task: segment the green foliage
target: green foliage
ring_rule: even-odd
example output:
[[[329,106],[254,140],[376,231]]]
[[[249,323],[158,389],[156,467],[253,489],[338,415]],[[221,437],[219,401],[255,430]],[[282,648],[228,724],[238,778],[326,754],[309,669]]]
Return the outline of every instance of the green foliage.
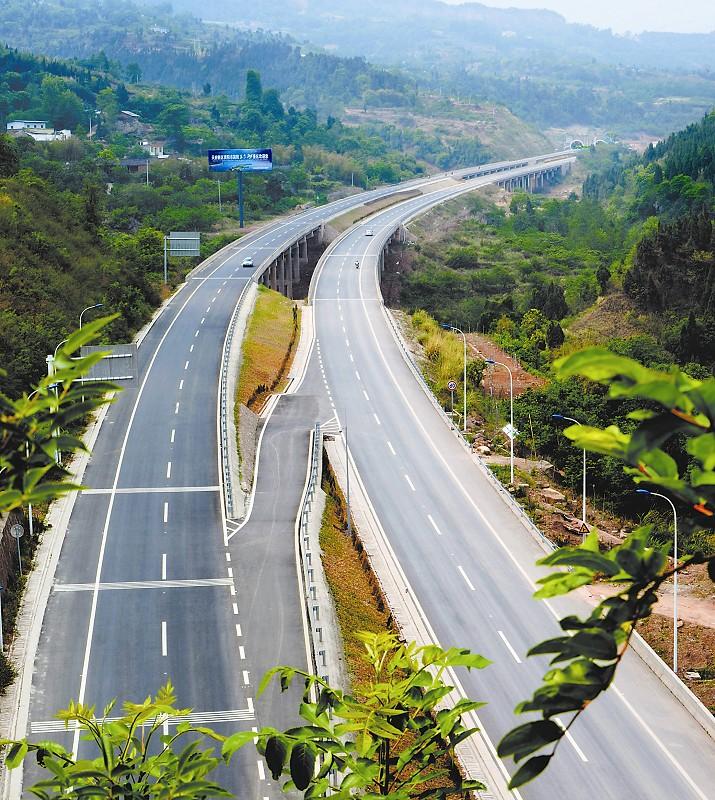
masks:
[[[296,677],[305,681],[305,691],[299,713],[305,724],[282,732],[273,728],[264,728],[257,733],[258,748],[265,758],[275,781],[283,775],[289,778],[283,788],[300,790],[308,798],[330,794],[343,800],[359,795],[388,797],[401,800],[408,798],[443,798],[485,788],[480,782],[463,780],[457,771],[448,767],[456,746],[476,731],[463,725],[462,717],[483,704],[462,698],[453,704],[448,697],[454,689],[443,681],[451,668],[483,669],[489,663],[486,659],[467,650],[401,643],[395,635],[387,633],[360,633],[371,675],[368,685],[360,687],[360,696],[354,696],[332,688],[318,677],[290,667],[275,667],[262,680],[260,692],[276,677],[285,692]],[[242,732],[228,738],[222,747],[225,758],[250,742],[256,734]],[[339,773],[340,784],[331,788],[330,771]]]
[[[605,270],[622,253],[625,227],[606,213],[597,202],[572,198],[560,201],[516,193],[511,200],[512,215],[507,218],[494,206],[484,201],[470,205],[471,217],[455,225],[449,224],[447,236],[423,244],[414,265],[416,270],[407,274],[399,296],[408,309],[424,308],[441,322],[452,322],[468,329],[493,330],[498,319],[505,315],[516,321],[531,308],[538,309],[555,322],[592,304],[598,293],[597,269]],[[503,344],[536,369],[542,369],[546,361],[538,355],[545,346],[516,331],[513,340]],[[555,327],[550,338],[552,348],[560,337]],[[465,201],[459,200],[460,214]]]
[[[569,729],[590,704],[610,686],[638,622],[651,614],[657,598],[657,590],[674,572],[667,569],[667,557],[663,549],[649,546],[650,526],[638,528],[622,545],[607,552],[600,552],[597,532],[591,532],[581,546],[562,548],[540,560],[540,565],[560,568],[538,580],[540,587],[534,597],[544,599],[567,594],[582,586],[602,579],[620,587],[618,591],[596,606],[587,617],[568,616],[559,620],[564,635],[540,643],[530,649],[528,656],[551,655],[551,666],[531,699],[521,702],[515,713],[541,714],[541,718],[524,723],[507,733],[499,743],[497,751],[501,758],[512,757],[516,763],[522,762],[510,781],[510,787],[516,788],[530,781],[546,769]],[[695,555],[683,561],[678,568],[707,561],[705,556]],[[562,722],[560,715],[571,714],[567,723]]]
[[[16,174],[19,168],[20,161],[18,148],[10,137],[6,135],[0,135],[0,178],[5,178]]]
[[[609,687],[638,622],[651,615],[661,584],[688,565],[707,563],[710,576],[715,581],[715,556],[697,551],[668,568],[667,545],[652,546],[652,525],[639,526],[625,543],[607,552],[600,552],[597,532],[591,532],[580,547],[564,547],[541,560],[539,564],[562,568],[539,579],[540,587],[535,596],[544,599],[562,595],[601,579],[620,586],[619,591],[598,604],[586,618],[567,616],[559,621],[565,635],[541,643],[530,649],[529,655],[552,655],[551,666],[532,698],[517,705],[517,713],[540,713],[541,719],[528,722],[507,733],[498,746],[498,755],[524,762],[513,776],[510,786],[519,787],[543,772],[569,728],[588,705]],[[575,424],[564,431],[577,447],[604,454],[625,463],[624,470],[635,484],[647,484],[681,504],[681,513],[701,527],[715,528],[715,379],[697,380],[676,369],[662,373],[601,348],[591,348],[556,361],[554,370],[561,379],[583,378],[607,385],[611,398],[635,398],[649,405],[635,409],[628,415],[636,426],[628,433],[615,424],[602,428]],[[663,449],[675,440],[681,440],[690,459],[687,471],[681,471],[675,458]],[[566,725],[558,718],[560,714],[572,714]],[[539,752],[552,745],[548,753]]]
[[[101,352],[82,357],[76,355],[82,346],[94,340],[112,318],[105,318],[90,322],[71,335],[57,352],[54,375],[43,378],[31,393],[14,400],[0,393],[0,512],[4,513],[28,504],[44,503],[79,487],[62,480],[68,473],[56,463],[58,451],[70,453],[86,449],[81,440],[66,431],[76,422],[107,401],[106,394],[116,388],[111,383],[95,381],[84,383],[79,381],[102,356]]]
[[[637,362],[600,348],[590,348],[555,362],[556,374],[563,379],[576,375],[609,385],[609,396],[613,398],[637,398],[648,403],[648,407],[637,408],[628,416],[638,424],[632,432],[624,432],[616,425],[600,428],[585,426],[573,426],[565,431],[566,435],[580,447],[609,455],[626,463],[625,471],[637,483],[644,483],[662,490],[684,502],[702,526],[715,527],[715,388],[715,378],[698,380],[675,368],[666,373],[648,369]],[[689,457],[687,470],[680,469],[677,460],[663,448],[678,438],[685,438],[685,450]]]
[[[68,726],[76,723],[95,755],[77,760],[59,744],[49,741],[37,742],[4,740],[0,744],[7,746],[6,765],[8,769],[16,769],[30,753],[36,756],[38,763],[48,774],[28,790],[42,800],[78,800],[89,797],[156,798],[227,798],[233,796],[209,777],[221,761],[205,743],[210,740],[223,745],[225,737],[206,727],[195,726],[183,719],[191,710],[177,708],[173,687],[169,681],[153,698],[149,696],[141,703],[125,702],[121,716],[112,718],[115,700],[105,707],[100,718],[95,716],[95,708],[73,702],[56,716]],[[164,721],[170,717],[175,728],[173,733],[162,734]]]

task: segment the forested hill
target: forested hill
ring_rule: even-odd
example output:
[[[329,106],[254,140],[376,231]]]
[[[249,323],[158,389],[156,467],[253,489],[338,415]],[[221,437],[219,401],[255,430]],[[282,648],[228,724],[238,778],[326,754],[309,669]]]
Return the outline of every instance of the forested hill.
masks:
[[[12,47],[48,55],[90,60],[100,52],[125,67],[131,64],[140,68],[133,74],[145,81],[200,91],[208,82],[214,94],[224,94],[233,99],[241,98],[247,69],[259,70],[266,84],[279,90],[288,104],[331,112],[351,101],[393,105],[408,104],[414,101],[414,83],[403,74],[375,67],[358,57],[342,58],[304,48],[288,37],[264,32],[239,31],[227,26],[207,26],[190,16],[174,16],[169,5],[143,9],[129,0],[4,0],[0,5],[0,41]]]
[[[13,395],[42,375],[45,357],[76,326],[80,310],[99,302],[107,313],[120,314],[107,333],[116,341],[126,341],[149,316],[161,297],[163,235],[170,230],[201,230],[207,252],[237,237],[232,180],[219,203],[216,176],[208,174],[205,154],[208,147],[273,146],[275,168],[271,173],[253,175],[247,182],[245,202],[248,221],[288,212],[301,204],[325,202],[331,191],[350,192],[350,186],[399,181],[425,171],[413,157],[392,149],[387,141],[357,126],[347,127],[332,117],[320,123],[314,110],[285,108],[276,89],[263,87],[259,73],[248,70],[243,102],[235,103],[202,90],[198,98],[169,88],[124,83],[105,59],[98,71],[87,63],[54,61],[0,47],[0,125],[13,118],[48,120],[51,127],[72,129],[72,137],[45,143],[19,132],[16,138],[0,134],[0,369],[0,388]],[[170,259],[169,279],[173,285],[191,265],[188,260]],[[148,158],[143,141],[166,148],[167,159]],[[93,128],[89,139],[87,109],[92,114]]]
[[[587,25],[567,23],[559,14],[542,9],[494,8],[487,3],[447,3],[435,0],[261,0],[173,0],[173,9],[192,12],[203,19],[224,21],[245,28],[260,27],[288,32],[343,56],[360,54],[373,63],[392,64],[419,77],[421,86],[441,87],[456,95],[497,101],[525,120],[544,127],[593,126],[628,137],[646,133],[656,139],[695,120],[715,104],[715,35],[648,33],[628,37]],[[155,0],[140,0],[150,8]]]

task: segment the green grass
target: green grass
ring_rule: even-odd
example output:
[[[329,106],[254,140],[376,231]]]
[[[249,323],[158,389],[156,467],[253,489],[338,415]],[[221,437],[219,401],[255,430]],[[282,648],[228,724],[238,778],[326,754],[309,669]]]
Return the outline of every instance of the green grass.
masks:
[[[290,368],[298,336],[300,315],[293,301],[265,287],[260,286],[254,309],[249,321],[242,349],[242,360],[236,396],[236,410],[242,404],[255,411],[260,409],[269,395],[281,386]]]

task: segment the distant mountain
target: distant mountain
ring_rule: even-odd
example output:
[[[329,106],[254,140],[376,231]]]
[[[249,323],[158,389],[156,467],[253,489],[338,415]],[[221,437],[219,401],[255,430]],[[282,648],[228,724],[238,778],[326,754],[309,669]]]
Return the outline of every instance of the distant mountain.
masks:
[[[205,20],[228,22],[246,28],[263,27],[288,33],[324,46],[334,47],[342,54],[359,54],[381,63],[423,63],[444,64],[444,59],[459,61],[490,54],[499,58],[520,58],[551,53],[559,58],[595,60],[605,63],[644,67],[695,70],[715,68],[715,34],[644,33],[637,36],[624,36],[586,25],[569,23],[557,13],[545,10],[499,9],[478,3],[454,5],[434,0],[299,0],[177,0],[172,0],[173,10],[190,12]]]
[[[398,66],[410,73],[423,89],[448,91],[452,96],[502,103],[518,116],[543,128],[579,130],[580,135],[611,132],[628,139],[659,138],[703,116],[715,103],[715,34],[703,35],[648,33],[637,36],[622,36],[590,26],[567,23],[560,15],[546,10],[499,9],[476,3],[453,5],[433,0],[265,0],[173,0],[172,8],[193,13],[220,29],[223,22],[243,31],[268,30],[290,33],[291,37],[321,46],[327,52],[346,57],[359,54],[373,63]]]
[[[247,69],[259,69],[267,84],[278,89],[285,104],[315,108],[324,115],[342,115],[345,105],[367,108],[407,108],[434,113],[434,97],[455,99],[458,105],[500,104],[560,142],[612,133],[621,138],[644,142],[663,137],[701,117],[715,104],[715,74],[708,67],[715,59],[715,37],[650,33],[634,39],[580,25],[570,25],[554,12],[493,9],[480,4],[453,6],[433,0],[365,0],[358,6],[356,0],[263,0],[259,3],[233,0],[178,0],[158,5],[150,0],[58,0],[3,0],[0,4],[0,43],[53,56],[91,59],[101,51],[114,62],[139,65],[143,80],[201,92],[207,84],[213,92],[240,100]]]
[[[300,107],[310,106],[326,113],[340,111],[345,103],[361,101],[368,92],[373,102],[410,105],[414,91],[414,81],[396,71],[372,66],[363,57],[342,58],[332,54],[303,48],[294,40],[280,34],[239,30],[226,26],[203,25],[195,16],[173,14],[168,6],[142,7],[128,0],[3,0],[0,4],[0,42],[11,47],[51,56],[95,61],[99,53],[125,66],[137,63],[144,81],[200,91],[208,83],[215,94],[223,93],[233,100],[242,97],[247,69],[259,70],[266,84],[280,90],[285,101]]]

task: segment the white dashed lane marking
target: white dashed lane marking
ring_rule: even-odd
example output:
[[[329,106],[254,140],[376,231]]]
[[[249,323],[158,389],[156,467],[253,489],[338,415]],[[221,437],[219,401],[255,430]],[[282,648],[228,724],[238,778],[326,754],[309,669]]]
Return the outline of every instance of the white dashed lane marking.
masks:
[[[468,577],[462,566],[458,566],[458,570],[464,579],[468,586],[471,591],[476,591],[474,586]]]

